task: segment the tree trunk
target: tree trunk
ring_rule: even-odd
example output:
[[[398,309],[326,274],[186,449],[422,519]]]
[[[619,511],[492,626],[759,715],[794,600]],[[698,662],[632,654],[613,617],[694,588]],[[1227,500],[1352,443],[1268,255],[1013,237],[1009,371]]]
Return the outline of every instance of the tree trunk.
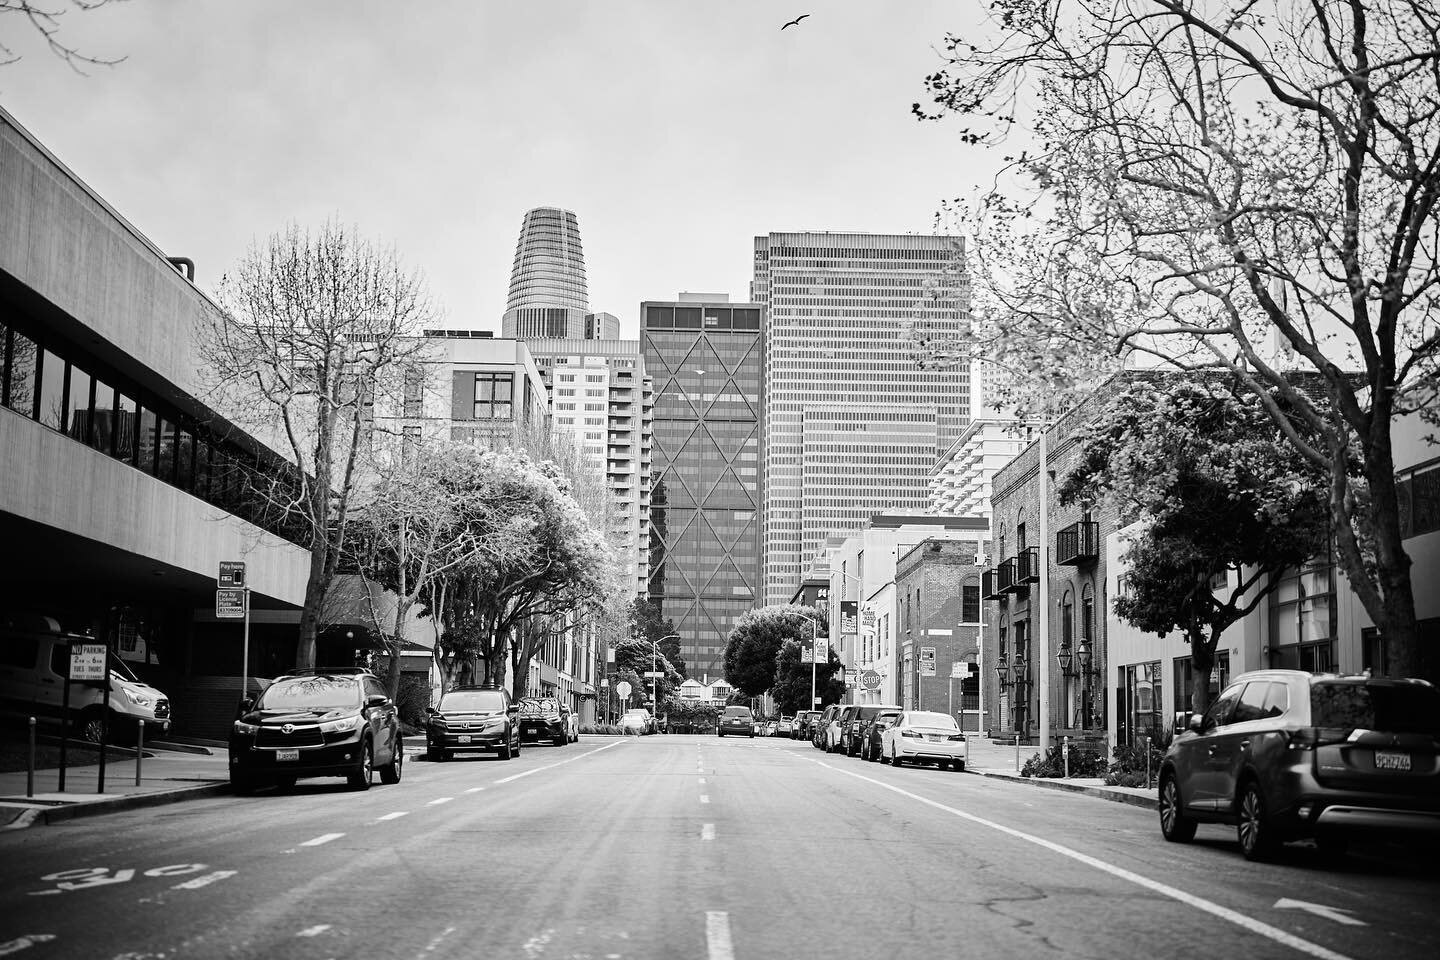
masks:
[[[1214,666],[1214,653],[1219,635],[1218,631],[1208,638],[1198,629],[1192,629],[1189,634],[1189,638],[1192,654],[1191,703],[1189,713],[1203,714],[1208,708],[1210,702],[1209,687],[1210,675]]]
[[[327,586],[325,575],[328,545],[325,539],[318,537],[310,551],[310,567],[299,625],[294,668],[302,670],[314,669],[316,665],[316,642],[321,612]]]

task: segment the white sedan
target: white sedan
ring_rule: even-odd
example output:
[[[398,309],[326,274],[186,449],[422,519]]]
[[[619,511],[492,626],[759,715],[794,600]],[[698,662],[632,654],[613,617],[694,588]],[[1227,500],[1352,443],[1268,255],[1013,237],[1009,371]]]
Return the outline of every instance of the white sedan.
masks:
[[[919,711],[905,711],[881,736],[881,761],[888,761],[897,767],[906,762],[925,762],[944,767],[947,763],[956,771],[963,771],[967,757],[967,742],[955,719],[947,714]]]

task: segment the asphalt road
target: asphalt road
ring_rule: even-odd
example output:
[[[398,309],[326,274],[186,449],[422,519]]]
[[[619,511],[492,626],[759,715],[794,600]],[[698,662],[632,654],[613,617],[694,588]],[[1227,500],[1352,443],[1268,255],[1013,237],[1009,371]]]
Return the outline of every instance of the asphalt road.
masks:
[[[1273,865],[1243,861],[1228,830],[1205,826],[1191,846],[1165,844],[1150,810],[927,767],[900,769],[824,754],[796,741],[672,736],[625,739],[588,738],[567,747],[528,746],[517,760],[469,759],[430,764],[412,757],[401,784],[352,793],[338,781],[309,781],[289,793],[195,801],[0,834],[0,956],[110,960],[207,957],[306,958],[504,958],[577,960],[806,958],[1263,957],[1440,957],[1440,873],[1434,850],[1363,846],[1337,865],[1306,846],[1293,846]]]

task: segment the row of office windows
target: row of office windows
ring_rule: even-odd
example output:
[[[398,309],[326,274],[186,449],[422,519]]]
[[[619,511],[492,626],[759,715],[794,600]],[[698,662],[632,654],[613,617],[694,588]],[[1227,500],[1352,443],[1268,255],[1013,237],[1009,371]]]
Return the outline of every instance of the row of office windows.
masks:
[[[294,467],[274,455],[265,457],[215,432],[211,425],[197,421],[141,390],[108,366],[85,355],[57,337],[25,328],[13,317],[0,317],[0,405],[301,546],[307,543],[302,524],[283,505],[297,502],[303,488],[302,479]]]

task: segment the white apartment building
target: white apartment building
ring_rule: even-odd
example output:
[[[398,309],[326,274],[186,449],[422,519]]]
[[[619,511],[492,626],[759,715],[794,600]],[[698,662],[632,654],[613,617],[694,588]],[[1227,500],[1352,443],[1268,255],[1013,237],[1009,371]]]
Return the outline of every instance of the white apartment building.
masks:
[[[960,339],[968,328],[961,296],[932,297],[926,282],[955,272],[964,255],[960,237],[850,233],[771,233],[755,239],[751,300],[764,305],[765,358],[762,545],[765,603],[785,603],[803,574],[808,545],[817,546],[834,530],[853,529],[866,514],[928,503],[928,473],[936,457],[958,438],[971,416],[970,369],[965,363],[948,369],[919,369],[901,335],[906,324],[920,324],[933,335]],[[838,410],[866,405],[877,432],[892,431],[889,441],[860,440],[842,443],[834,437]],[[934,439],[928,454],[920,454],[921,440],[911,432],[921,418],[932,419]],[[828,493],[812,490],[813,484],[846,491],[844,500],[858,509],[841,514]],[[832,462],[836,445],[855,447],[855,460]],[[905,462],[914,457],[929,460],[921,465]]]
[[[940,514],[990,517],[991,483],[996,472],[1010,462],[1032,440],[1032,428],[1013,420],[975,419],[940,457],[929,474],[929,512]]]
[[[605,340],[535,339],[526,341],[551,398],[551,422],[554,433],[570,436],[595,471],[603,475],[609,499],[606,523],[610,541],[620,557],[637,594],[644,593],[649,575],[651,463],[653,405],[652,384],[646,373],[639,341],[611,339]]]

